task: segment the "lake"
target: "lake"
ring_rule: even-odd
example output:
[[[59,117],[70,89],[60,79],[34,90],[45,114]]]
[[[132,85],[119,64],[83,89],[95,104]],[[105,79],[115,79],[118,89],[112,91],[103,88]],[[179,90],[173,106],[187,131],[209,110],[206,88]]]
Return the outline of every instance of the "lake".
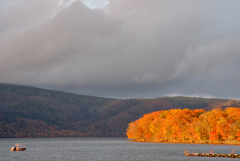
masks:
[[[196,152],[206,153],[213,149],[215,153],[229,153],[235,148],[236,153],[240,154],[240,146],[236,145],[225,145],[191,144],[184,144],[162,143],[143,143],[131,142],[126,138],[13,138],[2,138],[0,141],[0,161],[126,161],[194,161],[204,161],[208,160],[223,161],[228,161],[232,159],[226,158],[216,158],[194,157],[188,157],[184,156],[184,150],[190,150]],[[9,149],[17,143],[27,146],[27,150],[22,152],[13,152]],[[240,159],[234,159],[232,160],[240,160]]]

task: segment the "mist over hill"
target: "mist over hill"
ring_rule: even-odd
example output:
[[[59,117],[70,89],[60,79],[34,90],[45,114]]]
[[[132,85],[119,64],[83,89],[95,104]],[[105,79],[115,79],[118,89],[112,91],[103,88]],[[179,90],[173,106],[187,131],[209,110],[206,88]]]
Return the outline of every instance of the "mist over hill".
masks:
[[[129,123],[138,119],[145,114],[155,111],[174,109],[201,109],[210,110],[215,108],[236,107],[240,107],[240,102],[236,100],[222,99],[193,98],[187,97],[165,97],[149,99],[117,99],[96,97],[90,96],[80,95],[58,91],[49,90],[26,86],[4,84],[0,84],[0,137],[51,137],[74,136],[82,137],[86,136],[90,137],[99,136],[126,136],[126,130]]]

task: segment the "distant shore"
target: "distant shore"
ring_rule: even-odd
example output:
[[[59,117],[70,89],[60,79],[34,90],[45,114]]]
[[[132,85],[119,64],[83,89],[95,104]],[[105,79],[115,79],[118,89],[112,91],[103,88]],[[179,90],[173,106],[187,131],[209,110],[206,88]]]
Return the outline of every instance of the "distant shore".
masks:
[[[206,141],[196,142],[198,141],[193,142],[189,142],[185,141],[187,142],[172,141],[143,141],[131,140],[128,142],[133,142],[148,143],[163,143],[178,144],[207,144],[222,145],[240,145],[240,144],[239,140],[238,142],[231,141],[233,142],[210,142]]]

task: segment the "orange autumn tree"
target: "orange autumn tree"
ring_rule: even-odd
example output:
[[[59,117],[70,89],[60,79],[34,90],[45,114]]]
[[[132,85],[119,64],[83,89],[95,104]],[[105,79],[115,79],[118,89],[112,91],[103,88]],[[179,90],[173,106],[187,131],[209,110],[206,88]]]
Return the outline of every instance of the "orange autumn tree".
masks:
[[[229,107],[224,110],[220,109],[215,109],[211,111],[205,111],[202,109],[188,110],[190,109],[175,109],[164,111],[157,111],[149,114],[145,114],[143,117],[136,121],[129,124],[127,131],[128,138],[138,141],[145,141],[164,142],[162,141],[171,142],[213,142],[236,141],[240,140],[240,108],[233,107]]]

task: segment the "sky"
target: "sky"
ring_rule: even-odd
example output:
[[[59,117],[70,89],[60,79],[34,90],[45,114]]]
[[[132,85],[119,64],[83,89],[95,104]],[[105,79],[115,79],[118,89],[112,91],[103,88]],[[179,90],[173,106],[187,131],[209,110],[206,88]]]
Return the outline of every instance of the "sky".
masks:
[[[79,94],[103,97],[120,98],[151,98],[167,96],[186,96],[195,97],[239,99],[240,95],[240,1],[235,0],[126,0],[16,0],[0,0],[0,83],[17,84],[69,92]]]

